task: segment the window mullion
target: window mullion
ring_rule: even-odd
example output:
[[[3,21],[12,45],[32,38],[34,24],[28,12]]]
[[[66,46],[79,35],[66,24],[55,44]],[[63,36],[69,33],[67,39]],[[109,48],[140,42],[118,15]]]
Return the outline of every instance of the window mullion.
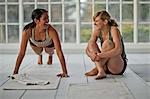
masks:
[[[138,17],[138,10],[137,12],[138,8],[138,0],[134,0],[134,13],[133,11],[134,15],[133,13],[134,17],[133,19],[134,21],[134,27],[133,40],[136,45],[138,41],[138,40],[137,36],[138,38],[137,34],[138,36],[138,19],[137,21]]]
[[[52,21],[51,16],[51,0],[48,0],[48,9],[49,21],[51,22]]]
[[[35,0],[35,10],[37,7],[37,0]]]
[[[5,0],[5,26],[6,38],[6,43],[8,43],[8,13],[7,15],[8,9],[7,0]]]
[[[80,0],[77,0],[76,5],[77,5],[76,8],[77,19],[76,22],[76,43],[79,44],[80,42]]]
[[[22,33],[24,20],[23,19],[23,4],[22,0],[19,0],[19,42],[21,42]]]
[[[109,2],[110,1],[106,0],[106,11],[108,11],[108,8]]]
[[[94,10],[95,6],[95,0],[93,0],[92,3],[92,8],[93,6],[92,11],[92,17],[93,17],[95,13],[95,8]],[[92,19],[92,33],[94,30],[93,18]]]
[[[122,35],[122,10],[123,12],[122,7],[122,0],[120,0],[120,32]]]
[[[64,12],[65,14],[64,9],[65,6],[64,5],[64,0],[62,0],[62,43],[66,42],[65,41],[65,36],[64,23]]]

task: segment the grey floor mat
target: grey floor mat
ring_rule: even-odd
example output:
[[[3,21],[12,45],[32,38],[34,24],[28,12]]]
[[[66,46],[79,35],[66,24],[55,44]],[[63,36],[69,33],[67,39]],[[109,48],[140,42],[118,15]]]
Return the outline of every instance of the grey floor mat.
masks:
[[[130,64],[128,65],[130,69],[134,72],[144,80],[147,82],[150,82],[150,76],[149,78],[150,74],[150,64]]]
[[[47,66],[35,65],[33,66],[32,66],[26,69],[22,72],[23,74],[23,72],[29,74],[29,75],[37,78],[38,79],[48,81],[51,83],[44,85],[27,85],[20,83],[17,81],[11,79],[6,82],[2,87],[4,88],[2,89],[9,90],[19,90],[23,89],[21,90],[28,89],[32,90],[37,89],[56,89],[58,87],[60,80],[60,78],[55,75],[58,73],[58,69],[57,71],[56,67],[52,66]]]
[[[70,85],[68,93],[67,99],[134,99],[134,97],[133,97],[128,89],[124,83],[120,82],[98,82],[100,83],[96,83],[80,84],[74,84]]]

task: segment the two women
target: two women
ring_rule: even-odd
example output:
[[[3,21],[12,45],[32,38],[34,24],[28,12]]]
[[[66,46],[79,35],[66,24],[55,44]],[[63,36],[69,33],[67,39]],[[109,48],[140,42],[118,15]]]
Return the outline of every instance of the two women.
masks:
[[[88,43],[86,50],[87,55],[91,58],[91,60],[95,63],[96,67],[90,71],[85,74],[87,76],[92,76],[97,75],[95,79],[100,79],[105,78],[107,73],[116,74],[123,74],[126,68],[127,63],[126,62],[126,55],[124,51],[124,46],[119,29],[116,27],[118,26],[116,22],[115,21],[111,19],[110,15],[105,11],[101,11],[96,13],[96,14],[93,18],[95,27],[94,31]],[[48,13],[46,10],[42,9],[35,9],[32,13],[32,22],[25,26],[23,31],[21,44],[19,53],[17,59],[15,68],[13,74],[17,74],[19,70],[20,65],[25,55],[27,44],[29,41],[32,48],[38,56],[38,64],[42,64],[42,52],[44,49],[47,54],[48,52],[48,59],[47,64],[52,64],[52,56],[54,52],[54,48],[55,48],[60,61],[62,67],[62,71],[64,71],[58,76],[64,77],[68,77],[64,56],[62,51],[61,46],[57,32],[49,23],[48,25],[49,20],[48,17]],[[101,43],[101,48],[98,47],[97,40],[100,39]]]

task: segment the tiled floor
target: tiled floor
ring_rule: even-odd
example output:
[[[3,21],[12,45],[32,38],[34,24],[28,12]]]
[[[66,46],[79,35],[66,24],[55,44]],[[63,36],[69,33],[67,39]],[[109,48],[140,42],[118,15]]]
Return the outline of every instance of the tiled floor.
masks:
[[[128,64],[130,65],[128,65],[133,72],[134,72],[139,76],[145,81],[148,83],[150,82],[150,54],[128,54],[129,63],[128,61]]]
[[[70,77],[68,78],[62,78],[60,81],[58,89],[54,90],[3,90],[2,87],[8,79],[7,76],[11,74],[13,70],[15,63],[17,54],[0,54],[0,99],[84,99],[87,94],[86,92],[83,92],[83,95],[79,95],[78,93],[70,93],[69,88],[70,90],[70,85],[74,85],[74,84],[78,86],[83,85],[83,86],[87,85],[87,92],[89,92],[90,97],[88,98],[93,99],[106,99],[106,95],[108,99],[133,99],[131,98],[140,99],[150,99],[150,88],[149,83],[150,79],[150,54],[127,54],[129,67],[123,76],[114,76],[110,75],[105,79],[97,81],[93,79],[95,78],[93,77],[85,77],[84,74],[85,72],[90,70],[94,65],[85,54],[65,54],[65,57]],[[33,54],[26,55],[22,63],[20,70],[20,72],[27,68],[31,63],[36,65],[37,57],[37,56]],[[128,98],[123,94],[118,94],[115,90],[116,88],[116,91],[118,87],[114,88],[115,84],[113,83],[123,83],[126,87],[127,92],[130,92],[130,95],[132,95],[132,98],[128,97]],[[113,94],[111,92],[110,94],[110,89],[106,87],[101,87],[106,85],[105,84],[105,83],[109,83],[112,85],[114,92],[115,97],[111,96],[111,97],[108,96]],[[100,90],[94,91],[91,86],[88,89],[88,84],[92,84],[95,88],[98,86],[103,89]],[[59,67],[59,61],[56,55],[54,55],[54,65],[58,65],[55,67]],[[99,94],[98,93],[103,91],[107,91],[108,92],[104,93],[103,97]],[[47,59],[46,55],[44,53],[44,59],[43,63],[45,64]],[[80,91],[82,87],[80,88],[74,88],[80,92]],[[95,92],[92,95],[91,92]],[[97,96],[94,95],[96,94]],[[120,95],[121,97],[118,96]],[[93,96],[94,98],[91,97]]]

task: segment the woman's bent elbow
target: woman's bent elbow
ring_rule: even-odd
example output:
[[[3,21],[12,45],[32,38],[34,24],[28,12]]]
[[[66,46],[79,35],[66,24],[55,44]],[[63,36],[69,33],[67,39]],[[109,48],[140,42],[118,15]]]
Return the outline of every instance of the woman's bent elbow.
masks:
[[[120,55],[122,54],[122,49],[121,48],[117,48],[117,54]]]

